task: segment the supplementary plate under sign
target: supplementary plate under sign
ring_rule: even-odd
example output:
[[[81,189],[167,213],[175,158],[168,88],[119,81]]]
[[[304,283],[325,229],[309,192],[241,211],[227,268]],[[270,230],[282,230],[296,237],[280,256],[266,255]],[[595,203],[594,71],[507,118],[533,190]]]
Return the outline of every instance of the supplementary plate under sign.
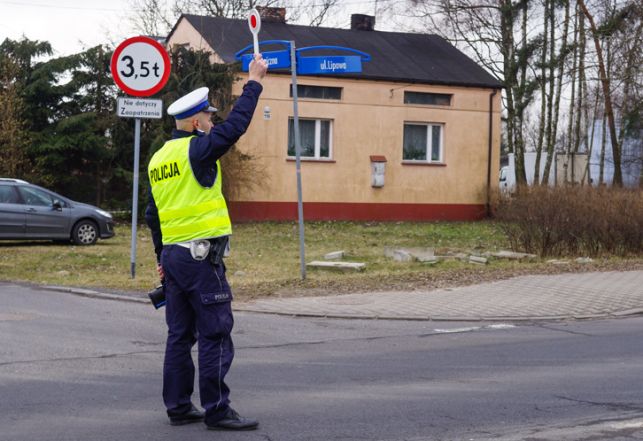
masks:
[[[154,99],[147,99],[124,97],[119,97],[117,104],[117,115],[120,117],[141,118],[162,119],[162,100]]]

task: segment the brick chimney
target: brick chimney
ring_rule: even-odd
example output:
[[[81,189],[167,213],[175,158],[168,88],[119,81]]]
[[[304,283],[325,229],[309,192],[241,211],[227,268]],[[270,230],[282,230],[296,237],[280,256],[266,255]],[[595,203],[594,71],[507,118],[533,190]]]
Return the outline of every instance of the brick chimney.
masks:
[[[271,22],[286,23],[286,8],[274,7],[269,7],[255,6],[258,12],[263,21],[267,22]]]
[[[375,24],[375,16],[371,16],[362,14],[351,14],[351,30],[373,31]]]

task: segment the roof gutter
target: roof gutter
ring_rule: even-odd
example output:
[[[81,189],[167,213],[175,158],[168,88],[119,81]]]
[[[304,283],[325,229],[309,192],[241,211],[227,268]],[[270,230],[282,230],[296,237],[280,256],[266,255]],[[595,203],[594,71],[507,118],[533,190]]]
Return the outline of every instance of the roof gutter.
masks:
[[[488,131],[488,158],[487,181],[486,213],[488,217],[491,215],[491,169],[492,165],[493,131],[493,100],[496,94],[497,94],[497,90],[494,89],[492,93],[491,92],[489,96]]]

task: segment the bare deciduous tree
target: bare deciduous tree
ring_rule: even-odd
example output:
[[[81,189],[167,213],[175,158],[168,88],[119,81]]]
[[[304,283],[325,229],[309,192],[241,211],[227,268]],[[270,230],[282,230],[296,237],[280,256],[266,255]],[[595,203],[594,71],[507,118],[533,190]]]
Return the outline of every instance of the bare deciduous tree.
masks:
[[[166,2],[162,0],[130,0],[130,5],[135,13],[130,16],[130,20],[131,24],[135,30],[145,35],[152,36],[161,36],[166,35],[171,28],[176,17],[171,13],[170,9],[166,6]]]
[[[134,13],[130,21],[135,30],[146,35],[163,36],[167,34],[182,14],[192,14],[231,18],[245,18],[249,9],[257,7],[286,7],[288,21],[305,23],[311,26],[319,26],[325,23],[341,6],[340,0],[318,0],[312,4],[304,0],[297,0],[293,3],[287,3],[282,0],[171,0],[130,0],[130,4]]]
[[[505,113],[506,141],[509,152],[516,154],[516,179],[521,184],[527,182],[524,167],[525,139],[524,132],[527,108],[533,100],[537,84],[532,65],[542,37],[529,28],[531,0],[520,0],[516,2],[509,0],[410,0],[414,16],[422,20],[427,31],[443,36],[447,40],[473,54],[475,60],[506,86],[503,95]]]
[[[607,73],[602,47],[600,43],[600,35],[593,16],[589,11],[584,0],[577,0],[579,6],[585,15],[589,23],[598,61],[601,86],[602,86],[605,109],[605,114],[609,128],[614,164],[614,184],[622,186],[621,160],[621,153],[616,129],[616,125],[612,103],[612,97],[610,87],[610,78]]]
[[[473,55],[475,60],[506,85],[503,93],[505,138],[510,152],[515,153],[517,182],[524,183],[523,152],[529,148],[523,132],[530,125],[529,118],[538,120],[538,134],[533,144],[538,156],[547,151],[547,160],[542,174],[539,157],[535,163],[535,182],[547,182],[556,152],[562,151],[575,153],[582,149],[592,149],[593,135],[588,139],[588,134],[594,130],[596,122],[604,118],[614,164],[614,185],[622,185],[621,146],[626,136],[641,136],[642,90],[643,41],[641,20],[643,5],[639,0],[408,0],[411,12],[404,12],[406,19],[411,16],[422,21],[425,31],[442,35],[457,46]],[[601,106],[595,106],[593,97],[600,98]]]
[[[320,26],[323,24],[334,8],[336,8],[340,0],[324,0],[319,4],[317,4],[312,7],[310,11],[311,11],[309,24],[311,26]]]
[[[563,0],[565,12],[562,20],[563,30],[558,52],[553,30],[556,28],[556,23],[555,4],[551,0],[550,29],[550,56],[549,60],[550,68],[550,91],[548,107],[548,121],[546,133],[547,147],[547,159],[542,176],[541,184],[549,182],[549,177],[556,149],[556,140],[558,136],[558,125],[560,113],[560,103],[565,70],[565,62],[569,53],[568,35],[569,31],[570,5],[569,0]]]

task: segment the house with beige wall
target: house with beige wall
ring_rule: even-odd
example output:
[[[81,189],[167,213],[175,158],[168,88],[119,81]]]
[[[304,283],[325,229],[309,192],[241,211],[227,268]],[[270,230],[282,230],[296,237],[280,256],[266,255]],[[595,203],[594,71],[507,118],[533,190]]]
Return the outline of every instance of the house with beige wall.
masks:
[[[291,25],[286,23],[282,18],[263,18],[260,40],[294,40],[296,48],[324,45],[348,47],[370,54],[372,60],[363,64],[361,73],[297,77],[298,105],[302,152],[301,170],[305,220],[408,220],[415,221],[480,219],[486,215],[490,196],[498,189],[501,112],[500,83],[475,63],[443,39],[434,35],[375,31],[373,27],[374,17],[353,15],[351,30]],[[294,145],[292,84],[290,70],[271,71],[263,82],[264,89],[251,126],[236,147],[261,163],[260,185],[242,190],[229,204],[232,220],[293,220],[297,218],[297,193]],[[182,15],[167,38],[168,47],[179,45],[212,52],[212,62],[233,63],[237,52],[253,42],[246,20]],[[239,95],[248,76],[242,72],[232,94]],[[334,51],[325,50],[316,55],[332,55]],[[261,51],[280,49],[263,46]]]

